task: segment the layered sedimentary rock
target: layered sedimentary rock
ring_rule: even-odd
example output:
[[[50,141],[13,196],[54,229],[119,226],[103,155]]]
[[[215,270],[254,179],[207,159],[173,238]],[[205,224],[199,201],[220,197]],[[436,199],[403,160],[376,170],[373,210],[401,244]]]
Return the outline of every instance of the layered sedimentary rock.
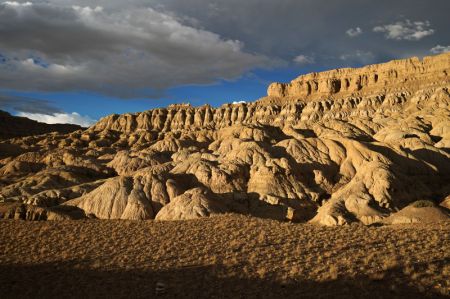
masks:
[[[298,77],[288,84],[276,83],[271,84],[268,89],[268,97],[273,97],[284,98],[288,97],[304,99],[320,99],[324,97],[343,97],[360,95],[365,96],[373,94],[385,93],[402,90],[415,91],[426,87],[439,85],[448,81],[448,75],[449,56],[445,54],[440,56],[426,57],[422,60],[416,57],[402,60],[396,60],[381,64],[375,65],[371,65],[357,69],[348,68],[332,70],[318,73],[312,73]]]
[[[269,85],[268,96],[252,103],[229,104],[216,108],[205,106],[195,108],[188,105],[175,105],[134,114],[112,115],[104,118],[90,128],[66,134],[51,134],[10,139],[0,143],[0,201],[21,203],[47,208],[64,206],[81,209],[87,216],[105,219],[189,219],[227,212],[239,213],[282,220],[305,221],[326,225],[339,225],[357,221],[367,224],[382,222],[392,214],[418,200],[430,200],[445,207],[450,190],[450,79],[450,53],[421,59],[414,58],[356,69],[344,69],[304,75],[288,84]]]
[[[99,131],[107,129],[125,132],[132,132],[136,130],[145,130],[168,131],[199,128],[221,128],[236,124],[250,124],[261,123],[281,126],[287,124],[298,124],[299,120],[304,121],[316,121],[322,118],[342,119],[351,116],[371,117],[380,106],[386,112],[390,105],[398,108],[403,101],[414,93],[426,92],[441,87],[447,87],[449,83],[449,75],[450,56],[446,54],[426,58],[422,60],[415,58],[393,61],[382,64],[369,66],[357,69],[338,69],[324,72],[307,74],[299,77],[288,84],[274,83],[268,87],[268,96],[252,103],[228,104],[215,109],[207,105],[195,109],[189,105],[172,105],[167,108],[156,109],[136,114],[111,115],[103,119],[93,126],[93,131]]]

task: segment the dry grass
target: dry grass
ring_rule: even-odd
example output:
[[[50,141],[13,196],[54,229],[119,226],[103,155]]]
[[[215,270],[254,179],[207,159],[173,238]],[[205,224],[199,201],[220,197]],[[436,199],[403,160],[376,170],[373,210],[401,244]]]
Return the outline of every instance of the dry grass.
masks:
[[[367,227],[359,225],[330,228],[301,224],[294,224],[230,215],[180,222],[82,221],[42,222],[2,221],[0,225],[0,298],[104,297],[123,298],[181,297],[200,298],[262,298],[299,298],[404,298],[449,296],[450,287],[450,223],[404,225],[385,227]],[[156,283],[165,287],[156,293]]]

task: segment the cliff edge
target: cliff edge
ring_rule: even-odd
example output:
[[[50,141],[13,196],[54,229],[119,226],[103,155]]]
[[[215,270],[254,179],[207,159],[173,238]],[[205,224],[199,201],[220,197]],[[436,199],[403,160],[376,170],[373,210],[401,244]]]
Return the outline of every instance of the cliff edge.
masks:
[[[407,90],[411,92],[431,86],[438,86],[449,82],[450,53],[445,53],[437,56],[424,57],[422,61],[416,57],[400,60],[396,60],[385,63],[366,66],[361,68],[345,68],[316,73],[312,73],[300,76],[289,83],[272,83],[268,88],[268,98],[287,98],[306,100],[316,100],[328,97],[369,96],[374,94],[387,93],[398,91]]]

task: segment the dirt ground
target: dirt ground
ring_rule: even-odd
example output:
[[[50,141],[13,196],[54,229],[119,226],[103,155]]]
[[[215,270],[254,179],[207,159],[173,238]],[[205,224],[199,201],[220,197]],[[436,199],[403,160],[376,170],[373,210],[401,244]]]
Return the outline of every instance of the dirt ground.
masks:
[[[355,225],[328,228],[304,224],[293,224],[233,215],[226,215],[200,220],[169,222],[100,221],[96,220],[49,222],[0,221],[0,298],[253,298],[447,298],[450,294],[450,223],[422,224],[370,227]]]

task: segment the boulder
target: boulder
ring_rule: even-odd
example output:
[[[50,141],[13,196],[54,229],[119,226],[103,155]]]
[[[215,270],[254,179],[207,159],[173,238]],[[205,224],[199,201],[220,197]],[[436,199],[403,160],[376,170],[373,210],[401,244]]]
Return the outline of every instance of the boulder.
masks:
[[[163,207],[156,216],[155,220],[184,220],[195,219],[203,217],[208,217],[213,215],[227,212],[226,206],[216,199],[212,199],[210,194],[202,188],[196,188],[187,191],[181,195],[177,196],[168,204]]]

